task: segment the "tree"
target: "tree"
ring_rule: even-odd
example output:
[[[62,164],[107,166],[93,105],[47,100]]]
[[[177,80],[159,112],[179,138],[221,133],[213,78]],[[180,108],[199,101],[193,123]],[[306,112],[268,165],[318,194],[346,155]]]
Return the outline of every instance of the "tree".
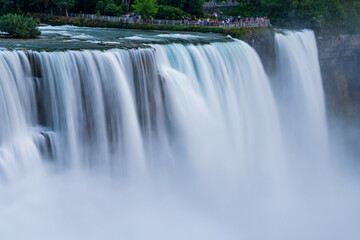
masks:
[[[62,10],[63,9],[65,9],[66,15],[68,18],[68,10],[74,7],[74,6],[76,2],[76,0],[52,0],[55,6]]]
[[[41,12],[43,8],[45,11],[48,7],[50,0],[35,0],[35,3],[37,7]]]
[[[187,0],[184,11],[191,14],[199,17],[200,16],[204,16],[204,0]]]
[[[126,6],[126,11],[129,11],[130,10],[131,2],[133,2],[133,0],[121,0],[122,3],[123,5],[124,3],[127,7]],[[117,0],[119,1],[120,1],[120,0]]]
[[[100,12],[104,14],[105,12],[106,5],[104,1],[102,0],[101,0],[97,2],[96,7],[96,11]]]
[[[120,5],[119,5],[113,1],[115,0],[99,0],[96,5],[96,11],[98,11],[106,15],[109,15],[114,16],[120,15],[123,13],[123,9],[120,2]]]
[[[136,0],[134,5],[132,5],[132,6],[137,14],[141,15],[143,19],[146,23],[149,20],[150,16],[154,16],[157,14],[158,10],[158,5],[157,0]]]
[[[12,0],[0,0],[0,15],[6,13],[14,12],[14,8],[15,2]]]
[[[182,9],[184,9],[186,2],[186,0],[160,0],[158,1],[159,5],[170,6]]]
[[[112,15],[112,16],[115,15],[115,16],[123,14],[122,13],[122,8],[116,4],[113,0],[108,0],[105,8],[105,14]]]
[[[78,12],[83,11],[81,12],[90,13],[95,13],[96,5],[98,1],[99,0],[78,0],[76,5],[74,6],[74,10]]]
[[[155,17],[158,19],[176,20],[180,20],[183,17],[189,17],[190,15],[179,8],[177,8],[170,6],[165,6],[159,5],[158,12]]]

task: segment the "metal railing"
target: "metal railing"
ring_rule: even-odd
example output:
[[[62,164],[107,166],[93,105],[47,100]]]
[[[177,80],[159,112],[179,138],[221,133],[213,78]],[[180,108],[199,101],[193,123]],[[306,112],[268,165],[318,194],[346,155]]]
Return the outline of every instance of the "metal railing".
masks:
[[[204,20],[200,21],[187,20],[181,21],[183,20],[165,20],[155,19],[152,21],[148,21],[147,25],[148,24],[161,25],[185,26],[198,26],[221,27],[237,28],[246,27],[250,28],[263,27],[267,27],[271,24],[269,19],[263,20],[258,20],[252,18],[248,21],[243,20],[239,22],[237,21],[228,23],[224,22],[213,22]],[[106,16],[102,15],[98,17],[97,15],[93,14],[86,14],[70,13],[68,17],[81,17],[87,19],[99,19],[107,21],[127,23],[134,24],[134,23],[139,24],[146,24],[140,19],[134,19],[133,17],[119,16]]]

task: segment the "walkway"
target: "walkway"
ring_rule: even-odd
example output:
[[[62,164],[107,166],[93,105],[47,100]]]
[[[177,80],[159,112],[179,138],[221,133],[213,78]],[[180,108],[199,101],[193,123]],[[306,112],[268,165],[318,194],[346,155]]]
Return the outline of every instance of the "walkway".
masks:
[[[154,19],[152,24],[157,25],[167,25],[190,26],[200,26],[221,27],[238,28],[242,27],[253,28],[263,27],[267,27],[271,25],[270,20],[263,21],[265,22],[257,21],[253,18],[249,18],[247,23],[244,18],[242,22],[223,23],[219,22],[220,23],[208,23],[204,21],[200,22],[190,21],[185,20],[183,23],[181,20],[164,20]],[[135,20],[131,17],[127,17],[121,16],[122,17],[110,16],[106,16],[100,15],[99,19],[107,21],[117,22],[130,23],[134,23],[143,24],[141,20]],[[97,19],[97,16],[94,14],[82,14],[82,18],[91,19]],[[69,16],[72,17],[81,17],[81,15],[77,13],[70,13]]]

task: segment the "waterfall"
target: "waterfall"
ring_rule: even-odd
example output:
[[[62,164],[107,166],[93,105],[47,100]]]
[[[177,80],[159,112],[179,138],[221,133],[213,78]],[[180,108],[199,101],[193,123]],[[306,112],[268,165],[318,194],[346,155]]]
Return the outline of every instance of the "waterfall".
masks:
[[[35,92],[35,85],[32,79],[30,65],[28,60],[24,52],[7,52],[5,51],[0,53],[0,103],[0,114],[1,118],[0,135],[0,172],[1,176],[6,175],[10,177],[21,173],[22,169],[30,168],[38,170],[41,160],[39,150],[36,146],[33,136],[35,130],[30,126],[34,126],[36,117]]]
[[[45,161],[52,162],[59,169],[99,168],[127,175],[137,174],[141,175],[174,167],[189,168],[202,174],[207,174],[209,169],[226,172],[228,176],[245,178],[259,173],[271,179],[284,175],[283,163],[284,153],[281,130],[277,108],[270,84],[259,58],[254,50],[243,42],[235,41],[230,43],[215,43],[207,45],[154,45],[151,49],[95,51],[43,52],[2,51],[1,56],[5,65],[5,71],[16,76],[3,75],[1,82],[15,89],[4,89],[2,96],[6,101],[2,114],[8,119],[1,133],[2,147],[11,156],[3,156],[5,162],[11,161],[13,166],[23,168],[21,159],[29,160],[33,156],[15,156],[16,150],[8,150],[6,137],[29,132],[28,139]],[[1,167],[6,176],[9,170],[3,163]],[[16,106],[12,106],[10,101],[16,102]],[[15,65],[17,69],[11,69]]]
[[[299,32],[284,32],[275,36],[277,66],[273,78],[268,77],[255,50],[242,41],[236,40],[206,44],[154,44],[146,48],[52,52],[20,51],[0,50],[0,239],[32,239],[36,236],[48,239],[100,239],[105,238],[144,239],[148,238],[169,239],[329,239],[333,236],[355,236],[357,232],[356,215],[360,210],[356,207],[360,188],[342,187],[347,184],[320,172],[328,168],[329,142],[325,101],[314,33],[306,30]],[[23,230],[14,232],[14,226]]]
[[[276,34],[275,39],[276,44],[277,66],[277,78],[274,85],[274,90],[278,100],[278,104],[282,117],[282,125],[285,132],[285,137],[287,144],[287,149],[291,151],[292,155],[290,158],[294,159],[297,158],[299,162],[303,162],[306,158],[308,162],[302,167],[307,168],[309,163],[317,167],[326,167],[326,163],[322,161],[328,158],[328,134],[324,93],[318,57],[317,47],[315,37],[313,32],[309,30],[304,30],[300,32],[294,32],[286,31],[285,34]],[[319,170],[316,167],[315,171]],[[295,164],[299,167],[298,163]]]

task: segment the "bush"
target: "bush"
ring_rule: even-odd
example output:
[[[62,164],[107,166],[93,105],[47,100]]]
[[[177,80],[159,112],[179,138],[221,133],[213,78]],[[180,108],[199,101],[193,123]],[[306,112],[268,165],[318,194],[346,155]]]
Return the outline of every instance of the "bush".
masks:
[[[38,25],[36,21],[33,18],[29,17],[25,17],[21,15],[13,14],[9,14],[2,16],[0,19],[0,30],[8,33],[15,38],[35,38],[41,34],[37,27]]]
[[[159,19],[174,20],[180,20],[184,15],[184,17],[188,17],[190,15],[178,8],[169,6],[159,6],[158,11],[158,12],[155,17],[155,18]]]

